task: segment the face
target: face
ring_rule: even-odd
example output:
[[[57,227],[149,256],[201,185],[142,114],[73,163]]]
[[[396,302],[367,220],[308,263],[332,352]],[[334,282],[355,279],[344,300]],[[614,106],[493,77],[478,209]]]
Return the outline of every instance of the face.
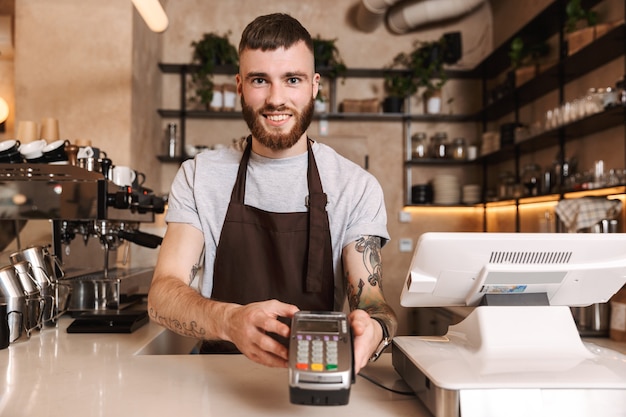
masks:
[[[313,55],[302,41],[287,49],[281,48],[274,51],[244,50],[240,57],[240,72],[237,76],[238,91],[241,95],[243,115],[253,136],[260,144],[273,151],[280,151],[292,148],[302,138],[306,137],[306,131],[312,119],[315,97],[319,87],[319,74],[314,73]]]

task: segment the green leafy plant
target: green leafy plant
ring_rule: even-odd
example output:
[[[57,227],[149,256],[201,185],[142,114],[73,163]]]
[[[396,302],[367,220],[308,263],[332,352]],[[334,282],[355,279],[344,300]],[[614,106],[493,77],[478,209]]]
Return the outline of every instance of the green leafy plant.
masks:
[[[550,51],[549,45],[544,41],[538,42],[528,45],[519,35],[512,40],[509,51],[509,57],[511,61],[511,66],[516,69],[526,65],[531,65],[538,64],[540,59],[548,55]]]
[[[327,73],[329,78],[335,79],[344,76],[347,68],[342,59],[339,51],[336,45],[337,39],[324,39],[318,34],[313,40],[315,65],[317,71],[323,70]]]
[[[595,26],[597,23],[598,17],[596,12],[591,10],[585,10],[582,4],[582,0],[570,0],[567,4],[565,9],[566,13],[565,31],[569,33],[573,32],[579,28],[580,22],[584,22],[588,27]]]
[[[409,61],[406,54],[402,53],[395,56],[391,64],[385,68],[384,87],[388,96],[392,97],[405,98],[414,94],[417,92],[419,85],[414,78],[408,67]]]
[[[446,60],[446,51],[447,46],[446,37],[444,36],[439,39],[434,41],[415,41],[413,45],[414,49],[407,53],[400,53],[394,57],[392,67],[401,67],[406,68],[409,74],[410,84],[401,79],[389,80],[398,84],[406,84],[405,90],[411,94],[415,93],[419,87],[423,87],[429,92],[440,90],[447,81],[448,77],[444,67]]]
[[[409,68],[420,86],[425,87],[427,92],[437,91],[441,89],[448,79],[447,75],[443,67],[444,63],[443,59],[445,46],[443,40],[427,42],[415,42],[416,49],[410,53]]]
[[[238,55],[236,47],[230,43],[229,39],[230,31],[222,35],[214,33],[205,33],[200,40],[192,42],[193,52],[193,63],[199,65],[199,69],[192,74],[192,84],[195,89],[197,99],[202,103],[208,105],[212,101],[214,88],[213,75],[216,65],[238,65]]]

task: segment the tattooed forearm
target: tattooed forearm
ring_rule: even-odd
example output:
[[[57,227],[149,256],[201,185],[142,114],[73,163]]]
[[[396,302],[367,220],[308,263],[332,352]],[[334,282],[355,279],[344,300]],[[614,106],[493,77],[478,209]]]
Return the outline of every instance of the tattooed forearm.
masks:
[[[379,237],[371,236],[367,236],[359,239],[356,243],[355,249],[363,255],[363,263],[369,274],[368,281],[373,287],[377,285],[382,287],[382,274],[381,251],[381,241]]]
[[[152,320],[163,326],[172,330],[182,335],[200,339],[204,339],[206,334],[206,330],[198,327],[198,325],[194,320],[189,323],[181,322],[178,320],[161,316],[153,309],[149,309],[149,314]]]
[[[349,283],[347,288],[348,298],[349,305],[351,310],[358,308],[361,298],[363,288],[365,284],[363,280],[359,280],[358,289],[359,290],[355,289],[353,285]]]

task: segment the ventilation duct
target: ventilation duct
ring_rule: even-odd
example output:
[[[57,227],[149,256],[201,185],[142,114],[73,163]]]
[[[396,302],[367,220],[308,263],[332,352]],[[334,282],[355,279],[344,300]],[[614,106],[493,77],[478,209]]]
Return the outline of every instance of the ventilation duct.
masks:
[[[361,0],[356,11],[356,21],[360,31],[371,32],[386,20],[389,30],[398,34],[402,34],[424,25],[460,17],[473,11],[483,4],[486,0],[410,0],[406,1],[392,0]]]
[[[384,23],[385,17],[388,9],[400,0],[363,0],[357,5],[356,14],[356,23],[358,28],[364,32],[372,32],[382,24]]]

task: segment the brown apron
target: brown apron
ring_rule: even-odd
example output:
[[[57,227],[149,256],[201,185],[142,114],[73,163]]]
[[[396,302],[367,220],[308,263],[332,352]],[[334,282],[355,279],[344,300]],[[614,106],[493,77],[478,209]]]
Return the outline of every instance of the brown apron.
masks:
[[[241,161],[216,253],[212,299],[243,304],[273,299],[296,305],[302,310],[332,310],[334,306],[334,279],[330,230],[326,208],[327,199],[324,193],[310,142],[307,139],[308,161],[307,175],[309,192],[308,203],[309,212],[278,213],[269,212],[244,204],[245,187],[247,167],[251,152],[251,137],[249,137]],[[232,343],[208,341],[202,344],[201,353],[215,353],[238,352]]]

